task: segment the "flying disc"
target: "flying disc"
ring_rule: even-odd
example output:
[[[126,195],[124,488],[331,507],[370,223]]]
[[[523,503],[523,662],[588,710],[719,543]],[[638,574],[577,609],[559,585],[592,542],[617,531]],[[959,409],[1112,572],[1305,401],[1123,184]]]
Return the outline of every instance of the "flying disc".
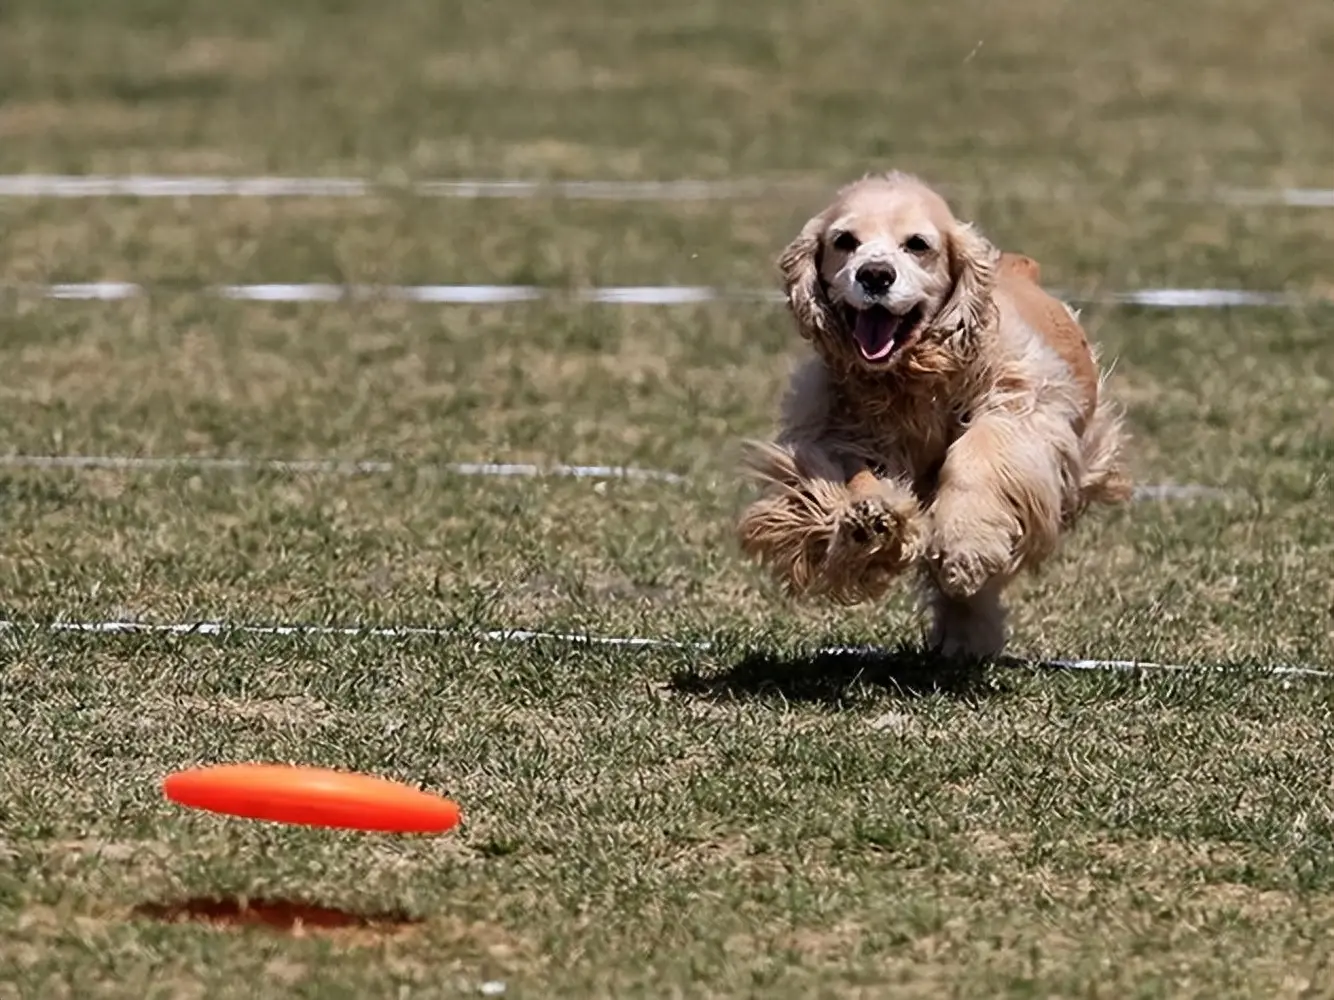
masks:
[[[308,766],[273,764],[233,764],[196,768],[173,773],[162,782],[166,798],[189,807],[253,819],[277,822],[382,832],[413,833],[441,833],[454,827],[460,819],[459,807],[451,800],[379,777]]]

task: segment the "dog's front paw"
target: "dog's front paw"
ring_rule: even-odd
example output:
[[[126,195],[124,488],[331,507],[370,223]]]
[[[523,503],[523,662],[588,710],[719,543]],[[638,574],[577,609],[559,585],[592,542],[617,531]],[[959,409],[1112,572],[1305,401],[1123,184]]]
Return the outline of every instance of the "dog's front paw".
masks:
[[[973,597],[991,581],[1011,573],[1014,560],[1014,545],[1009,531],[993,526],[974,524],[965,526],[956,523],[936,526],[927,548],[925,560],[941,592],[954,599],[963,600]]]
[[[850,549],[858,549],[862,558],[874,558],[878,561],[907,565],[920,557],[923,542],[918,507],[910,497],[899,498],[884,492],[859,497],[846,506],[838,519],[834,541],[831,547],[831,558],[836,559]]]
[[[841,603],[857,603],[878,598],[907,566],[921,558],[925,535],[922,513],[913,495],[892,480],[881,480],[854,493],[846,483],[812,478],[797,488],[779,489],[749,505],[738,526],[742,549],[770,567],[790,595],[823,596]]]
[[[974,549],[956,550],[932,550],[928,557],[935,578],[942,592],[955,599],[967,599],[980,591],[987,582],[1003,572],[1008,560],[1008,553],[1004,551],[981,551]]]
[[[882,480],[869,492],[861,491],[845,500],[835,511],[832,536],[820,572],[822,587],[827,596],[838,602],[851,604],[876,599],[886,591],[903,571],[921,557],[925,536],[921,511],[914,497],[892,481]]]

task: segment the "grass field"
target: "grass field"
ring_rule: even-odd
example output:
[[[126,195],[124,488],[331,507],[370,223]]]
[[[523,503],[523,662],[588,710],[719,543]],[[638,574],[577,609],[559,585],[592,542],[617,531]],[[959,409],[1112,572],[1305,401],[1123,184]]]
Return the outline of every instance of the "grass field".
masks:
[[[372,198],[0,200],[0,454],[392,460],[392,472],[357,476],[274,471],[1,469],[0,652],[0,997],[423,997],[504,994],[511,997],[1334,997],[1334,682],[1266,672],[1276,664],[1334,670],[1334,211],[1219,203],[1215,188],[1334,185],[1334,6],[1325,1],[958,2],[493,0],[483,4],[333,0],[8,0],[0,5],[0,171],[365,177],[390,186]],[[1226,496],[1138,504],[1085,522],[1056,563],[1014,591],[1014,663],[963,676],[925,658],[908,594],[877,608],[794,607],[736,553],[730,527],[745,494],[732,473],[738,440],[767,432],[800,345],[781,307],[749,301],[677,306],[228,303],[202,291],[223,282],[687,284],[773,291],[775,254],[839,182],[888,166],[921,171],[999,243],[1038,257],[1051,284],[1085,293],[1179,286],[1289,291],[1303,308],[1085,310],[1131,420],[1137,481],[1213,485]],[[398,839],[253,824],[179,810],[160,798],[161,776],[196,762],[273,758],[374,771],[455,796],[466,822],[444,838]],[[411,197],[407,180],[475,178],[796,182],[786,193],[701,201],[458,200]],[[439,626],[454,636],[76,635],[46,624],[110,621]],[[681,482],[462,476],[440,469],[458,461],[608,464],[674,471]],[[666,648],[482,641],[478,632],[518,628],[679,640]],[[48,301],[33,284],[140,281],[154,294],[121,304]],[[296,932],[195,918],[252,900],[308,909]],[[1048,658],[1132,659],[1184,665],[1181,672],[1059,672],[1034,665]],[[890,649],[876,659],[818,656],[819,647],[860,642]]]

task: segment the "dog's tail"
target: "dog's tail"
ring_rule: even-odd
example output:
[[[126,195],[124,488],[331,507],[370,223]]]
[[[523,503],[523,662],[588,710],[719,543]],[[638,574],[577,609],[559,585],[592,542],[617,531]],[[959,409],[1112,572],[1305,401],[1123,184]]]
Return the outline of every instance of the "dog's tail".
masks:
[[[743,471],[758,485],[777,488],[782,492],[799,489],[804,477],[798,465],[796,456],[793,451],[767,441],[749,440],[742,443],[740,463]]]
[[[845,486],[843,470],[820,458],[816,452],[769,441],[747,440],[742,443],[740,465],[749,478],[758,486],[783,493],[800,492],[809,489],[812,481],[827,481],[831,487]]]
[[[1127,438],[1121,414],[1115,404],[1101,398],[1085,430],[1082,441],[1083,465],[1079,486],[1083,504],[1096,503],[1110,505],[1124,503],[1133,496],[1133,484],[1124,464],[1124,448]]]

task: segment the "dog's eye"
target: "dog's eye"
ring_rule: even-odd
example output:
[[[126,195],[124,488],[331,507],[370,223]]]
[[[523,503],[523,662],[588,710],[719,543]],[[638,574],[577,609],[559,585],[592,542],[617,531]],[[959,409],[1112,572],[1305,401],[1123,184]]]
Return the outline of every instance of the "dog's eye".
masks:
[[[919,235],[912,235],[903,244],[904,248],[910,252],[915,253],[924,253],[931,249],[930,243],[923,237]]]
[[[860,244],[860,242],[856,236],[850,232],[845,231],[840,233],[834,238],[833,243],[834,248],[840,251],[850,253],[856,251]]]

